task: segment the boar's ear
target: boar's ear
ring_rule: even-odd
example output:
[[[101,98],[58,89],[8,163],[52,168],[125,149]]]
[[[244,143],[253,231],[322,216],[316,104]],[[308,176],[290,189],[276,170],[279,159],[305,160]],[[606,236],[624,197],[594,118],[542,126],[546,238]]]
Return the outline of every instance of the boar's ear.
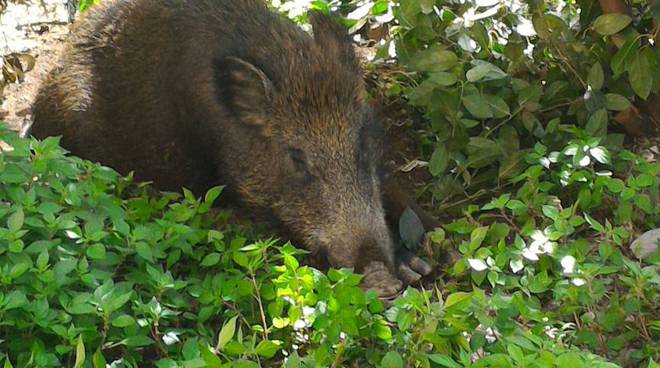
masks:
[[[345,62],[351,63],[355,63],[356,59],[352,44],[348,35],[347,29],[336,20],[330,16],[318,11],[310,11],[309,16],[312,26],[316,42],[321,45],[337,53],[340,58]]]
[[[262,70],[250,63],[235,57],[227,57],[216,65],[216,81],[217,82],[221,101],[243,122],[252,125],[266,128],[266,112],[271,103],[273,92],[273,86],[271,81]]]

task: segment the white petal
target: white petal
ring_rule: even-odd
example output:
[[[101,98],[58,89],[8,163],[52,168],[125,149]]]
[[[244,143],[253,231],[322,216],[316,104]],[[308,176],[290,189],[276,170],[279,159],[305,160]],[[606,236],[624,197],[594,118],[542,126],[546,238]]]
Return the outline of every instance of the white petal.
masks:
[[[172,345],[176,343],[180,342],[180,341],[176,333],[174,332],[167,332],[162,338],[163,342],[167,345]]]
[[[493,267],[495,264],[495,262],[493,258],[489,256],[486,260],[486,265],[487,263],[488,267]]]
[[[562,258],[560,262],[563,269],[563,272],[568,274],[573,273],[575,268],[576,260],[573,256],[569,255],[567,255]]]
[[[522,256],[532,261],[538,261],[539,259],[536,252],[531,251],[529,248],[525,248],[522,253]]]
[[[524,267],[524,263],[523,265],[522,259],[516,259],[510,261],[510,267],[513,273],[517,273],[523,269]]]
[[[542,244],[540,248],[540,251],[545,254],[551,254],[554,252],[556,245],[556,243],[554,242],[547,242],[543,244]]]
[[[534,241],[539,241],[543,243],[548,241],[548,240],[547,236],[543,232],[539,230],[535,230],[533,234],[531,236]]]
[[[589,166],[591,163],[591,158],[587,155],[586,155],[578,162],[579,166],[584,167]]]
[[[586,284],[586,280],[585,280],[581,278],[574,278],[573,280],[572,278],[572,283],[576,286],[582,286]]]
[[[517,25],[516,30],[520,35],[527,37],[531,37],[536,35],[532,22],[524,18],[522,18],[520,23]]]
[[[362,19],[364,17],[369,14],[370,11],[373,6],[373,3],[369,2],[364,5],[359,7],[347,15],[347,19],[356,20]]]
[[[548,158],[544,157],[543,156],[540,160],[540,164],[546,169],[550,167],[551,162]]]
[[[609,162],[609,155],[607,151],[604,147],[598,147],[590,149],[589,153],[599,162],[605,164]]]
[[[476,271],[483,271],[487,269],[488,269],[488,265],[482,260],[476,259],[468,259],[468,264],[469,262],[470,267]]]
[[[500,0],[476,0],[476,5],[479,7],[489,7],[498,4]]]
[[[73,231],[69,230],[66,230],[65,233],[70,239],[78,239],[81,237],[78,234]]]

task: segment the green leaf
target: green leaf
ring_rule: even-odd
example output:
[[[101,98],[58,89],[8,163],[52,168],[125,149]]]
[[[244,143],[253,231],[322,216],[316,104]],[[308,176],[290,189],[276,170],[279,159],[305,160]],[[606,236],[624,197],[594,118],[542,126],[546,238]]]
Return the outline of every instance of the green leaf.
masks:
[[[79,336],[76,348],[76,357],[74,365],[74,368],[82,368],[84,364],[85,360],[85,348],[84,343],[82,337],[82,335],[79,335]]]
[[[466,73],[466,77],[469,82],[487,82],[487,81],[503,79],[509,76],[497,66],[491,63],[480,60],[475,61],[476,66],[471,69]]]
[[[652,214],[654,212],[653,209],[653,205],[649,196],[645,194],[639,194],[635,196],[635,205],[641,209],[648,214]]]
[[[135,245],[135,249],[138,255],[144,259],[150,262],[153,262],[153,255],[152,250],[150,245],[144,242],[139,242]]]
[[[503,153],[498,143],[490,139],[479,137],[471,137],[468,142],[467,151],[469,155],[467,162],[463,164],[471,168],[480,168],[485,167],[497,161],[503,154]]]
[[[636,38],[632,38],[625,43],[617,52],[613,57],[610,62],[610,66],[615,75],[618,75],[624,72],[629,66],[634,58],[638,55],[639,51],[639,43]]]
[[[224,349],[227,344],[233,337],[235,332],[237,319],[238,319],[238,315],[230,319],[222,328],[219,334],[217,343],[216,350],[221,351]]]
[[[404,368],[404,362],[400,354],[394,351],[389,351],[383,358],[381,361],[380,367],[385,368]]]
[[[608,112],[604,109],[600,109],[591,115],[586,125],[585,130],[591,134],[592,136],[601,137],[605,136],[607,134],[608,116]]]
[[[213,352],[210,346],[207,346],[201,349],[201,355],[208,368],[219,368],[223,367],[222,362],[218,356]]]
[[[502,118],[506,117],[510,115],[510,109],[506,102],[500,96],[485,94],[483,96],[491,109],[495,118]]]
[[[442,72],[454,67],[458,61],[457,55],[452,52],[436,47],[416,53],[411,62],[411,66],[414,70],[426,72]]]
[[[428,356],[428,358],[435,363],[439,364],[441,367],[454,368],[462,368],[463,366],[455,362],[451,357],[441,354],[432,354]]]
[[[489,105],[485,101],[483,97],[479,94],[472,94],[461,97],[463,104],[468,111],[471,115],[478,119],[487,119],[493,117],[493,113]]]
[[[594,30],[602,35],[611,35],[615,34],[619,32],[625,28],[631,23],[632,19],[630,16],[624,14],[616,13],[609,14],[604,14],[600,16],[594,21],[593,26]]]
[[[101,351],[102,350],[97,350],[94,354],[92,358],[93,366],[95,368],[106,368],[107,363]]]
[[[22,208],[18,208],[12,215],[10,215],[7,221],[7,226],[10,232],[14,233],[19,231],[22,227],[24,223],[24,213]]]
[[[268,359],[272,358],[277,352],[280,348],[281,344],[279,341],[273,340],[263,340],[256,346],[255,352],[259,355]]]
[[[433,153],[429,162],[429,170],[432,175],[436,177],[442,174],[446,171],[449,161],[449,155],[447,151],[446,145],[442,144],[438,144]]]
[[[637,55],[637,57],[632,60],[629,70],[629,79],[634,92],[643,99],[646,100],[650,93],[653,85],[653,72],[646,52],[642,52]]]
[[[435,85],[445,87],[451,86],[457,83],[458,79],[454,73],[444,72],[439,72],[437,73],[431,73],[428,78],[427,81]]]
[[[471,298],[473,294],[465,292],[456,292],[449,295],[446,300],[444,305],[445,309],[453,308],[457,308],[460,310],[464,310],[469,307]]]
[[[624,111],[631,107],[630,101],[625,97],[621,95],[612,93],[608,93],[606,96],[607,109],[614,111]]]
[[[604,74],[603,69],[600,63],[596,62],[591,68],[588,75],[588,84],[595,90],[599,90],[602,88],[604,81]]]
[[[218,264],[221,258],[221,254],[216,252],[208,254],[202,261],[201,264],[202,267],[209,267]]]
[[[131,347],[142,347],[151,345],[155,342],[152,339],[146,336],[142,335],[138,335],[134,336],[131,336],[121,341],[121,343],[130,348]]]
[[[123,328],[135,325],[136,323],[135,319],[131,316],[126,314],[119,316],[112,320],[112,326],[120,328]]]
[[[429,14],[433,12],[433,8],[435,4],[435,0],[419,0],[420,8],[423,14]]]
[[[556,365],[558,367],[585,368],[584,362],[578,353],[574,352],[570,352],[562,355],[557,358]]]
[[[474,251],[480,247],[487,234],[489,227],[487,226],[483,226],[475,229],[471,232],[471,237],[469,247],[470,251]]]
[[[104,245],[102,244],[94,244],[88,248],[86,252],[87,256],[91,258],[91,259],[100,260],[105,258],[106,256],[106,249]]]

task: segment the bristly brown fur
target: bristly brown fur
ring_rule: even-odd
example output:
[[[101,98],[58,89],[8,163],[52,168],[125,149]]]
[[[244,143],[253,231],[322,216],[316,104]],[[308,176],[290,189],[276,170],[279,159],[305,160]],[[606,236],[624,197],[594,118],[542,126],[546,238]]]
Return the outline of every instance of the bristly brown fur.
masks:
[[[380,146],[379,129],[363,99],[364,89],[355,55],[342,28],[326,16],[312,15],[313,38],[282,17],[269,11],[261,0],[105,0],[85,14],[76,26],[61,58],[43,85],[34,106],[35,120],[32,132],[37,138],[62,134],[62,145],[78,156],[104,163],[124,173],[135,171],[137,179],[154,181],[160,189],[177,190],[184,186],[200,194],[213,185],[226,184],[247,207],[271,211],[295,239],[312,251],[325,254],[333,267],[353,267],[377,274],[371,276],[385,294],[401,287],[386,274],[394,272],[394,246],[385,222],[378,170]]]

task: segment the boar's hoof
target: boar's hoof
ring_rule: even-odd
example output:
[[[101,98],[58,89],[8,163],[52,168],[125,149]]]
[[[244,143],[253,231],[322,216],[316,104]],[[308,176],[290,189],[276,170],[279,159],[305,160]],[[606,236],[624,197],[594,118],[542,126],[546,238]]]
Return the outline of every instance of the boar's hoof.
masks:
[[[433,269],[427,262],[405,249],[401,248],[397,253],[396,260],[397,258],[397,271],[399,279],[408,284],[412,284],[419,281],[422,277],[430,274]]]
[[[380,298],[388,298],[397,295],[403,287],[402,281],[396,278],[382,262],[372,262],[365,267],[363,271],[362,287],[365,289],[374,289]]]
[[[450,269],[456,263],[462,258],[459,252],[452,248],[447,248],[442,254],[439,260],[441,270],[446,271]]]

